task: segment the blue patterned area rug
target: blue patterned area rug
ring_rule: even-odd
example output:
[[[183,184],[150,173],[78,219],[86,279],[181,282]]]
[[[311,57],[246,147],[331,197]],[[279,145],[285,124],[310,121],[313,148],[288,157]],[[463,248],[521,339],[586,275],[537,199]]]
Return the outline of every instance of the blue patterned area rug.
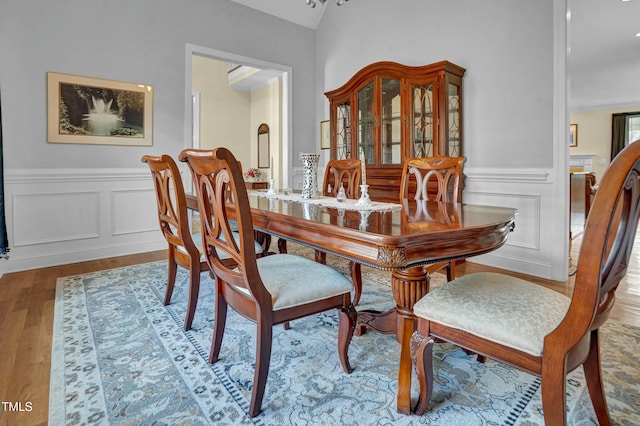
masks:
[[[196,425],[221,424],[335,425],[339,424],[524,425],[542,424],[538,379],[502,364],[488,360],[484,365],[449,344],[436,345],[435,357],[436,385],[430,411],[422,417],[397,414],[395,407],[396,384],[399,347],[393,336],[370,332],[352,340],[349,356],[355,371],[350,375],[343,374],[337,353],[337,313],[330,312],[292,322],[289,331],[275,326],[272,359],[261,416],[251,419],[246,415],[253,378],[255,351],[255,325],[230,310],[219,362],[212,365],[206,363],[212,335],[213,311],[213,282],[206,273],[202,275],[201,293],[192,331],[184,332],[182,328],[186,307],[187,273],[180,270],[171,306],[165,307],[162,303],[166,280],[166,262],[157,262],[58,279],[53,338],[49,424],[112,424],[117,425],[166,424]],[[609,406],[615,424],[640,424],[640,363],[637,350],[640,346],[640,329],[611,322],[604,327],[603,356]],[[386,309],[392,305],[389,274],[363,267],[364,290],[360,308]],[[581,370],[570,375],[568,394],[570,424],[596,424]],[[346,273],[347,263],[328,255],[328,260]]]

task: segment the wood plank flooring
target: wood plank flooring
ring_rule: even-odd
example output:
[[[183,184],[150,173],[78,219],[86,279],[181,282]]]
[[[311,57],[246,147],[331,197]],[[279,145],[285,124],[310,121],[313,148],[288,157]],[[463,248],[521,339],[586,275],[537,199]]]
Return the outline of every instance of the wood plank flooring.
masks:
[[[32,270],[4,275],[0,280],[0,425],[48,425],[48,410],[51,346],[56,282],[57,278],[165,259],[166,251],[154,252]]]
[[[0,425],[47,425],[48,409],[51,347],[56,278],[165,259],[165,251],[153,252],[7,274],[0,279],[0,404]],[[640,238],[637,238],[631,262],[627,275],[617,291],[617,300],[611,318],[615,320],[640,327]],[[573,287],[572,276],[565,282],[549,281],[500,270],[500,272],[522,277],[569,295]],[[494,269],[467,262],[457,267],[457,275],[461,276],[469,273]],[[580,238],[573,240],[571,252],[575,264],[580,243]]]

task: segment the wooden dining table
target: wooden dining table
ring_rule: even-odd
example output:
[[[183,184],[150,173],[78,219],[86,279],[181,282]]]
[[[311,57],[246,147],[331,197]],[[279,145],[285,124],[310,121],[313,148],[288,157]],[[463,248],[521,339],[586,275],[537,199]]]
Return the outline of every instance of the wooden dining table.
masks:
[[[391,209],[375,210],[375,201],[372,210],[363,210],[347,203],[344,208],[329,207],[315,202],[294,201],[254,195],[249,193],[254,230],[373,267],[390,271],[391,289],[394,302],[387,311],[359,310],[356,335],[371,329],[383,333],[394,334],[401,345],[398,376],[397,411],[410,414],[412,364],[409,344],[411,336],[415,330],[416,318],[413,312],[413,305],[429,291],[429,275],[423,267],[432,263],[457,260],[490,252],[502,246],[513,228],[517,210],[513,208],[481,205],[459,204],[408,199]],[[188,196],[188,205],[197,209],[195,197]]]

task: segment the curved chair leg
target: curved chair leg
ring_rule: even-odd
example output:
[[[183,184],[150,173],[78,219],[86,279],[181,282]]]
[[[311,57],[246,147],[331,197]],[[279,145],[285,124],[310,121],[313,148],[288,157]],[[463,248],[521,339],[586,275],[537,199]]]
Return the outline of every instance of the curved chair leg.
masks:
[[[427,411],[433,388],[433,376],[432,353],[434,342],[434,338],[426,337],[416,331],[413,334],[410,343],[412,360],[416,370],[419,382],[419,393],[418,402],[415,409],[415,414],[422,415]]]
[[[541,386],[542,407],[545,425],[566,425],[566,378],[567,372],[564,360],[559,361],[543,363],[542,369]]]
[[[226,300],[224,298],[220,289],[224,284],[216,277],[215,313],[214,316],[214,328],[213,339],[209,357],[209,362],[214,364],[218,360],[226,322],[227,306]]]
[[[354,307],[358,305],[362,292],[362,281],[361,268],[361,264],[357,262],[351,261],[350,264],[351,278],[354,285],[355,290],[353,303]]]
[[[187,331],[191,329],[197,305],[199,292],[200,282],[200,264],[199,259],[196,259],[195,262],[193,260],[190,269],[190,280],[189,293],[186,318],[185,319],[184,330]]]
[[[257,325],[256,363],[255,368],[253,388],[249,410],[249,416],[254,417],[260,414],[262,402],[269,370],[272,344],[272,324],[266,321],[259,319]]]
[[[284,254],[288,253],[287,250],[287,242],[285,239],[279,238],[277,243],[279,252],[282,254]]]
[[[353,370],[350,364],[348,356],[348,350],[354,333],[357,317],[357,313],[352,303],[348,300],[348,305],[344,305],[338,309],[339,315],[338,351],[342,366],[345,373],[350,374]]]
[[[173,291],[174,289],[177,271],[177,264],[174,259],[170,247],[168,254],[168,273],[167,286],[165,294],[164,304],[165,306],[169,305],[171,300]]]
[[[586,360],[583,365],[586,380],[593,406],[600,425],[605,426],[610,425],[611,421],[606,400],[601,371],[599,340],[599,332],[597,329],[591,332],[591,338],[590,351]]]

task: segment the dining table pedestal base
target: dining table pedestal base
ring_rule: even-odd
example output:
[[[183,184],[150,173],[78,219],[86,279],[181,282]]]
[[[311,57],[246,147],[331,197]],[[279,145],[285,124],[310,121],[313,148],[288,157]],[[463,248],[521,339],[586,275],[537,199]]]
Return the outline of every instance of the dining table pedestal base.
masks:
[[[356,326],[356,336],[364,334],[367,328],[386,334],[396,334],[396,338],[401,346],[400,362],[398,376],[397,411],[407,414],[411,414],[411,388],[412,364],[410,350],[410,343],[411,337],[416,327],[416,317],[413,312],[413,305],[429,291],[429,275],[424,267],[415,267],[406,269],[393,271],[391,280],[393,297],[397,307],[385,312],[370,310],[359,311]]]

